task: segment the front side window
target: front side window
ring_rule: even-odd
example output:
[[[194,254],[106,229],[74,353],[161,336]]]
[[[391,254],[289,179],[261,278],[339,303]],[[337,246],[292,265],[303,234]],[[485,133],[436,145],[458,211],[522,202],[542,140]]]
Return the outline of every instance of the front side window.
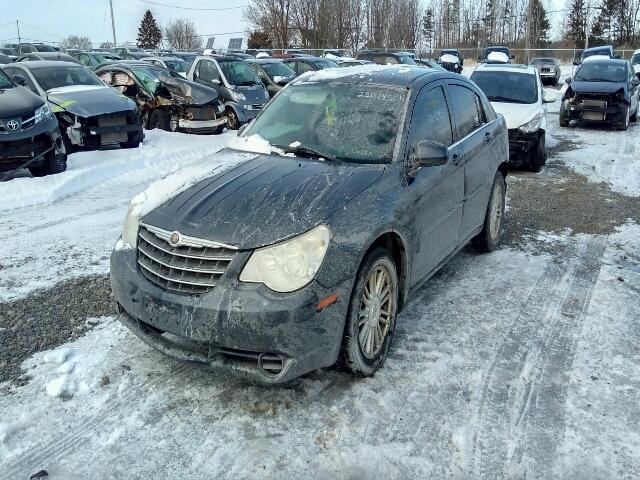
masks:
[[[309,64],[305,62],[297,62],[297,71],[299,75],[314,70],[312,66]]]
[[[478,128],[483,124],[483,113],[479,111],[477,96],[473,91],[465,87],[457,85],[449,85],[448,87],[451,106],[454,113],[457,126],[457,135],[456,139],[458,140],[468,135]]]
[[[295,71],[283,63],[279,62],[272,63],[266,63],[262,65],[262,67],[268,76],[276,82],[280,80],[276,80],[277,77],[281,77],[283,79],[287,79],[295,76]]]
[[[588,62],[581,65],[574,77],[574,80],[578,81],[595,82],[610,82],[619,83],[625,81],[626,73],[626,69],[624,64],[614,63],[594,63]]]
[[[407,93],[406,89],[368,85],[360,85],[332,82],[290,85],[272,100],[246,131],[246,136],[257,134],[275,146],[286,148],[293,145],[323,153],[328,158],[335,157],[347,162],[362,163],[387,163],[391,161]]]
[[[14,86],[8,75],[1,70],[0,71],[0,89],[12,88]]]
[[[538,98],[538,91],[535,74],[505,71],[476,71],[470,77],[484,93],[490,101],[510,103],[532,104],[537,102]]]
[[[411,125],[411,151],[412,153],[420,142],[426,140],[432,141],[449,147],[453,142],[453,138],[451,122],[447,102],[442,87],[436,87],[427,91],[422,90],[416,100]]]
[[[317,60],[319,61],[315,61],[315,66],[318,70],[322,70],[330,68],[335,68],[339,67],[338,64],[330,60]]]
[[[413,59],[410,56],[406,55],[398,55],[400,63],[407,65],[417,65]]]
[[[207,82],[212,83],[217,80],[218,81],[220,80],[220,76],[219,72],[217,68],[213,62],[207,60],[203,60],[198,63],[197,70],[197,76],[202,80]]]
[[[34,68],[32,72],[36,80],[42,89],[46,91],[57,88],[80,85],[85,86],[105,86],[97,76],[82,66],[73,67],[61,66],[59,67],[52,67]]]
[[[230,85],[240,86],[259,85],[262,83],[253,70],[249,67],[247,63],[243,61],[224,61],[219,63],[220,67],[225,77]]]

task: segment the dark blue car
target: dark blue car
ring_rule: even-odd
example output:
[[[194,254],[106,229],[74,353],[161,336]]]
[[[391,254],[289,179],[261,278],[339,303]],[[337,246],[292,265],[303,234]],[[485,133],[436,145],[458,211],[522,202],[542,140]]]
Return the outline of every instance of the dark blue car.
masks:
[[[173,357],[209,367],[221,367],[265,383],[279,383],[318,368],[340,363],[357,375],[372,375],[383,364],[391,343],[398,315],[415,290],[470,241],[481,251],[495,250],[502,235],[508,154],[507,130],[504,119],[496,114],[481,90],[471,81],[457,74],[415,67],[374,65],[306,74],[287,85],[240,135],[233,149],[215,154],[243,160],[228,171],[192,182],[158,206],[132,208],[120,241],[111,258],[112,285],[122,322],[148,344]],[[241,153],[237,149],[251,151],[262,141],[261,153]],[[265,139],[273,153],[264,154]]]

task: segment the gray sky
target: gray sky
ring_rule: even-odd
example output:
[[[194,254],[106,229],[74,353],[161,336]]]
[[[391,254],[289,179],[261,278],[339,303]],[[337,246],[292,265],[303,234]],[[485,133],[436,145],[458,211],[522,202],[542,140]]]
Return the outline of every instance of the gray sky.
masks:
[[[20,20],[20,29],[21,37],[36,41],[56,42],[71,34],[89,37],[96,46],[103,41],[112,40],[111,27],[108,6],[110,0],[3,0],[0,21],[0,44],[16,42],[17,34],[15,20]],[[113,0],[114,13],[116,25],[116,36],[119,44],[127,41],[136,42],[137,30],[145,10],[150,9],[161,28],[174,18],[183,17],[192,20],[200,34],[236,32],[246,30],[247,26],[243,18],[242,8],[214,11],[184,9],[229,8],[246,6],[249,0],[151,0],[147,2],[140,0]],[[215,47],[227,47],[229,38],[236,36],[240,37],[244,34],[216,35]],[[171,8],[163,5],[178,6],[184,8]]]
[[[89,37],[96,47],[102,42],[112,39],[110,20],[108,8],[109,0],[2,0],[2,16],[0,20],[0,44],[17,42],[16,19],[20,20],[21,37],[28,41],[56,42],[71,34]],[[241,32],[249,28],[243,18],[243,8],[250,0],[113,0],[117,39],[118,43],[135,42],[137,35],[137,29],[145,10],[150,9],[162,28],[174,18],[184,17],[192,20],[200,34],[215,34],[216,40],[214,46],[218,48],[227,47],[230,38],[244,36]],[[551,19],[553,36],[559,32],[560,24],[563,14],[554,14]],[[554,10],[563,8],[565,0],[543,0],[549,9]],[[206,9],[230,9],[214,11]]]

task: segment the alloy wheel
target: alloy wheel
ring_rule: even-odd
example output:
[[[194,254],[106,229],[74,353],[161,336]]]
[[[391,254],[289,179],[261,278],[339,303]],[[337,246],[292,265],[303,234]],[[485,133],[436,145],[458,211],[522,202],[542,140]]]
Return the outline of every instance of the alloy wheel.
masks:
[[[364,356],[369,359],[375,358],[381,351],[392,326],[393,315],[395,310],[396,288],[389,271],[384,265],[377,264],[370,272],[365,283],[361,297],[358,324],[358,338],[361,351]]]
[[[497,239],[500,233],[503,216],[503,197],[502,186],[500,183],[496,183],[492,193],[491,201],[489,225],[489,233],[492,239]]]

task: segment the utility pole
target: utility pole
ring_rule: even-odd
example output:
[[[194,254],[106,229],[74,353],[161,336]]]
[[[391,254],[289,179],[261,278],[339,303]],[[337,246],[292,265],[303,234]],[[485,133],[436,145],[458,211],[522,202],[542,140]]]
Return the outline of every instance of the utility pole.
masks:
[[[525,45],[526,51],[527,64],[529,63],[530,57],[529,59],[531,42],[532,10],[532,4],[533,0],[528,0],[527,13],[526,46]]]
[[[117,46],[116,35],[114,18],[113,9],[113,0],[109,0],[111,17],[112,30],[114,47]]]
[[[20,46],[21,42],[21,38],[19,24],[19,20],[16,20],[17,31],[18,39],[18,43]]]

